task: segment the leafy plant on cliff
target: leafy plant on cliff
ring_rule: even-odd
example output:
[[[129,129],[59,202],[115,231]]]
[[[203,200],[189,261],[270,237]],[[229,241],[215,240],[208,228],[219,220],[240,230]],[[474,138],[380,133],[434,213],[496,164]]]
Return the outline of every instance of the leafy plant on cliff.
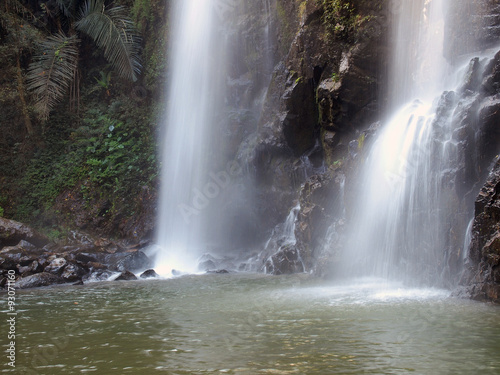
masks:
[[[145,113],[138,110],[132,113],[128,109],[130,104],[114,101],[106,112],[98,108],[91,109],[86,112],[81,125],[73,129],[69,129],[61,117],[51,118],[51,126],[44,135],[44,142],[49,146],[41,149],[28,164],[20,185],[22,200],[17,207],[16,218],[22,221],[44,223],[50,226],[54,220],[61,217],[61,213],[53,212],[56,201],[64,192],[71,191],[71,195],[90,202],[96,199],[107,201],[114,210],[127,215],[133,208],[133,202],[143,186],[150,186],[158,171],[154,141],[154,127]]]
[[[324,12],[322,18],[322,20],[330,37],[336,36],[343,40],[350,41],[355,33],[357,25],[361,18],[358,14],[355,6],[351,0],[316,0],[323,6]]]

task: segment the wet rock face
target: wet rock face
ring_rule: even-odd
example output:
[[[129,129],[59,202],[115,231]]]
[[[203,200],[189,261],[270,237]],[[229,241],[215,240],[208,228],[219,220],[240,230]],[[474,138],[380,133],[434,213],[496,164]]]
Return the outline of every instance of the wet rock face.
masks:
[[[343,215],[343,195],[342,186],[344,179],[342,172],[338,171],[331,171],[325,174],[312,176],[303,186],[301,190],[300,200],[300,209],[295,230],[295,234],[297,241],[297,250],[298,248],[307,271],[314,270],[318,274],[323,274],[322,268],[334,254],[325,254],[326,249],[333,251],[335,250],[334,246],[325,246],[325,240],[328,231],[331,225],[342,219]]]
[[[494,301],[500,304],[500,161],[497,162],[486,183],[481,190],[475,202],[475,217],[472,232],[472,238],[469,255],[470,263],[468,270],[468,281],[469,287],[468,292],[473,299]]]
[[[300,273],[305,271],[304,266],[300,257],[299,251],[292,245],[288,245],[280,249],[276,254],[272,255],[270,259],[269,258],[265,264],[265,269],[266,273],[276,275],[291,274]]]
[[[381,106],[377,98],[384,84],[383,73],[386,62],[387,2],[356,2],[356,11],[359,15],[359,22],[348,39],[332,34],[324,22],[325,9],[321,2],[314,0],[300,2],[277,0],[278,26],[277,50],[280,61],[275,67],[267,94],[255,141],[249,148],[245,158],[255,172],[259,191],[258,197],[259,217],[263,218],[264,231],[273,227],[285,217],[302,184],[307,178],[344,157],[347,151],[347,140],[351,140],[353,133],[369,124],[371,120],[378,117]],[[312,168],[303,168],[301,161],[307,158]]]
[[[451,61],[456,61],[462,56],[478,50],[483,50],[497,45],[500,37],[500,4],[494,0],[455,0],[449,2],[449,9],[447,10],[448,18],[445,37],[446,42],[445,47],[445,53],[447,58]]]

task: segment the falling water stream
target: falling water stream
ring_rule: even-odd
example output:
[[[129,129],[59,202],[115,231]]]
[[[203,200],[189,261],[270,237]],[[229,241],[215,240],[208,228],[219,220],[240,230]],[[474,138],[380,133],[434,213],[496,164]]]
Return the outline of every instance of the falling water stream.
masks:
[[[368,155],[361,174],[362,193],[351,220],[353,224],[348,236],[349,243],[342,262],[342,268],[350,275],[383,277],[388,279],[404,281],[408,284],[436,285],[442,282],[442,275],[446,273],[446,249],[449,230],[446,224],[452,205],[450,197],[453,193],[446,190],[449,185],[449,174],[457,160],[458,144],[453,138],[453,122],[441,104],[453,100],[455,94],[443,91],[458,88],[462,76],[453,73],[443,56],[445,12],[448,0],[419,1],[397,1],[393,31],[394,46],[392,67],[390,71],[390,98],[389,109],[392,114],[379,133]]]
[[[162,184],[159,208],[157,242],[159,250],[156,261],[156,268],[160,274],[167,275],[174,269],[190,272],[196,271],[196,259],[203,251],[204,219],[210,200],[220,187],[213,184],[207,184],[207,172],[211,167],[210,158],[213,153],[211,138],[217,115],[224,97],[223,84],[225,77],[225,55],[224,41],[217,33],[217,15],[224,11],[217,2],[210,0],[184,0],[175,2],[173,36],[171,79],[168,98],[165,140],[163,145],[162,170]]]

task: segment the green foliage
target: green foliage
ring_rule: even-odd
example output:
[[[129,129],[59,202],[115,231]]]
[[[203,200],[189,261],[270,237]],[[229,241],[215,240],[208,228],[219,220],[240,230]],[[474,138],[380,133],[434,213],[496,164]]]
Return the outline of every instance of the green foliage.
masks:
[[[104,89],[107,90],[109,90],[111,83],[111,72],[105,73],[104,71],[100,71],[100,78],[95,78],[95,79],[99,85],[100,86]]]
[[[154,12],[152,12],[151,4],[151,0],[135,0],[131,10],[132,17],[136,24],[138,29],[144,32],[147,28],[149,24],[154,22]]]
[[[144,47],[142,54],[144,65],[144,70],[145,82],[150,90],[156,93],[164,87],[168,62],[167,54],[165,52],[167,48],[170,24],[168,17],[171,12],[168,11],[170,6],[171,0],[134,0],[131,10],[131,17],[141,34],[145,36],[144,41]]]
[[[74,129],[68,129],[67,124],[51,121],[45,136],[47,147],[38,151],[28,164],[20,185],[22,200],[17,206],[16,218],[21,221],[32,222],[36,220],[42,221],[47,218],[59,214],[52,211],[57,198],[64,192],[71,191],[73,195],[90,202],[94,199],[107,199],[116,210],[121,210],[123,214],[132,209],[133,199],[144,185],[149,185],[157,175],[156,153],[151,125],[144,113],[132,113],[124,110],[125,105],[114,104],[106,114],[99,109],[92,109],[86,112],[80,126]],[[127,116],[129,120],[123,120],[121,116]]]
[[[365,133],[362,133],[358,138],[358,150],[362,150],[364,146],[365,140]]]
[[[338,37],[343,40],[350,41],[354,38],[357,31],[357,28],[361,21],[361,17],[357,13],[356,7],[351,0],[316,0],[323,6],[324,12],[322,18],[322,20],[330,37]]]
[[[18,54],[20,50],[31,51],[35,43],[42,38],[42,33],[35,28],[31,23],[36,22],[36,18],[34,14],[18,0],[5,0],[7,7],[0,6],[0,27],[7,31],[6,35],[2,37],[2,47],[9,47],[10,53]],[[12,44],[3,44],[6,42],[11,43]],[[2,51],[2,55],[4,55],[5,51]]]
[[[71,135],[79,154],[76,158],[81,158],[88,180],[113,193],[126,192],[126,183],[134,179],[138,185],[148,183],[150,178],[155,175],[154,167],[156,162],[154,149],[150,146],[150,140],[139,133],[138,129],[126,124],[96,110],[90,110],[84,120],[84,125]]]

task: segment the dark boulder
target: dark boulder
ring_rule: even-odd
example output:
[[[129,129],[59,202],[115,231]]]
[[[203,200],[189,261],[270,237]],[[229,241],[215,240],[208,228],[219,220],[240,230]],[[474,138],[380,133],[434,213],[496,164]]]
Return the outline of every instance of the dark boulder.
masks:
[[[35,260],[30,263],[30,264],[26,266],[22,266],[18,267],[18,270],[19,274],[23,276],[23,277],[34,274],[39,273],[44,271],[44,267],[36,260]]]
[[[53,274],[60,276],[63,272],[68,263],[66,259],[61,257],[52,260],[49,265],[45,267],[45,272]]]
[[[82,281],[85,283],[99,282],[103,281],[107,281],[113,276],[113,272],[109,270],[105,269],[97,269],[99,270],[92,271],[86,275],[82,277]]]
[[[115,280],[116,281],[126,281],[137,280],[137,277],[131,272],[127,271],[123,271]]]
[[[299,273],[304,272],[304,266],[300,257],[299,251],[292,245],[286,245],[281,248],[278,252],[270,257],[265,264],[266,273],[275,275],[290,274]]]
[[[231,272],[225,269],[218,269],[216,270],[207,271],[208,274],[228,274]]]
[[[4,270],[8,270],[15,269],[17,266],[17,262],[14,260],[10,258],[5,258],[0,255],[0,269]]]
[[[75,256],[74,260],[79,263],[83,265],[94,262],[98,262],[98,260],[94,257],[92,255],[84,253],[76,253]]]
[[[154,269],[149,269],[145,271],[140,275],[141,280],[142,279],[153,278],[158,278],[159,276],[155,271]]]
[[[153,264],[150,258],[145,255],[142,251],[136,251],[129,254],[119,260],[109,268],[122,272],[127,270],[134,272],[141,271],[150,268]]]
[[[19,279],[16,283],[16,288],[23,289],[33,288],[38,287],[46,286],[63,283],[65,281],[61,277],[47,272],[42,272]]]
[[[67,265],[66,266],[61,275],[61,276],[65,281],[70,282],[71,282],[83,279],[82,278],[87,272],[83,267],[77,264],[71,263]]]

